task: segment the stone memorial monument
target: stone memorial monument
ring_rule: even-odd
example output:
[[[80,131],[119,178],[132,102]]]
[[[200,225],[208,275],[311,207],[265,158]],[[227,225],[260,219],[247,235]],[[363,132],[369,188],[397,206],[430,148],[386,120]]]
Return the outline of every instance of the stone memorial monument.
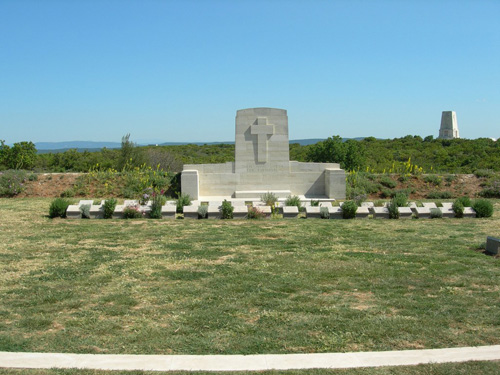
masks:
[[[443,111],[442,114],[441,123],[439,133],[439,139],[450,139],[459,138],[459,133],[458,129],[456,113],[453,111]]]
[[[267,192],[271,192],[281,198],[291,195],[296,195],[313,198],[345,199],[345,172],[335,163],[304,163],[289,160],[288,118],[286,110],[270,108],[251,108],[237,111],[236,119],[235,144],[235,161],[221,164],[185,164],[181,176],[182,193],[188,194],[194,199],[201,199],[205,197],[216,197],[249,198],[259,199],[261,195]]]

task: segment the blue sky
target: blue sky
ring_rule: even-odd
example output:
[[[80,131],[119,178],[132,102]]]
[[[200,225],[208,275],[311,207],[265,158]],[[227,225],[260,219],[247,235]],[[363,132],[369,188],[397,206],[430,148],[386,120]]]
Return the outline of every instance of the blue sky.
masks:
[[[0,0],[0,138],[9,143],[24,141],[68,141],[73,140],[118,141],[129,132],[133,141],[225,141],[234,139],[234,120],[237,109],[256,107],[274,107],[288,110],[290,139],[369,136],[392,138],[408,135],[437,136],[442,111],[455,110],[462,138],[500,137],[500,1],[425,1],[370,1],[186,0],[182,1]]]

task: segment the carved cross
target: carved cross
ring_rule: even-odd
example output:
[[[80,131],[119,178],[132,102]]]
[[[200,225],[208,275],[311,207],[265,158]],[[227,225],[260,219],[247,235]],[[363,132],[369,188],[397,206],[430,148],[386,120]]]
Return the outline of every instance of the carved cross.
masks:
[[[274,135],[274,124],[267,124],[267,117],[258,117],[255,124],[251,126],[251,135],[257,135],[257,162],[267,162],[267,149],[268,135]]]

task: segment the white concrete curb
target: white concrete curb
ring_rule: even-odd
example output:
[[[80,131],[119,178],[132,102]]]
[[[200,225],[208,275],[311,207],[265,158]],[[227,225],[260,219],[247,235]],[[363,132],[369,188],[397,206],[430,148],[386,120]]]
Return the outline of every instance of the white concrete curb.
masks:
[[[500,345],[490,346],[436,349],[375,352],[327,353],[317,354],[270,354],[248,355],[115,355],[93,354],[37,353],[0,352],[0,368],[73,368],[103,370],[183,371],[249,371],[307,369],[320,368],[324,369],[389,366],[415,365],[430,363],[436,363],[495,360],[500,360]]]

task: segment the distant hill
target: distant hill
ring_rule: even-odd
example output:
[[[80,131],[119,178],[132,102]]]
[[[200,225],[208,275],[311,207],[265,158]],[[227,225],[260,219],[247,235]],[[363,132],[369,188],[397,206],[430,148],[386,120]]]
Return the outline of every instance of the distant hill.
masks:
[[[99,150],[105,147],[108,148],[121,148],[121,142],[105,142],[83,141],[66,141],[64,142],[36,142],[35,145],[38,151],[43,150],[76,149],[95,149]]]
[[[87,151],[92,152],[99,151],[103,148],[114,149],[122,147],[120,142],[105,142],[83,141],[67,141],[65,142],[38,142],[34,144],[40,154],[47,153],[57,153],[66,151],[70,149],[75,149],[79,152]],[[158,143],[159,146],[171,146],[192,144],[199,145],[234,144],[234,141],[223,141],[221,142],[172,142]],[[325,139],[320,138],[315,138],[311,139],[304,139],[290,140],[289,143],[294,144],[298,143],[303,146],[317,143]],[[361,140],[365,137],[359,137],[355,138],[343,138],[344,142],[349,139]],[[140,146],[145,146],[148,144],[137,144]]]

